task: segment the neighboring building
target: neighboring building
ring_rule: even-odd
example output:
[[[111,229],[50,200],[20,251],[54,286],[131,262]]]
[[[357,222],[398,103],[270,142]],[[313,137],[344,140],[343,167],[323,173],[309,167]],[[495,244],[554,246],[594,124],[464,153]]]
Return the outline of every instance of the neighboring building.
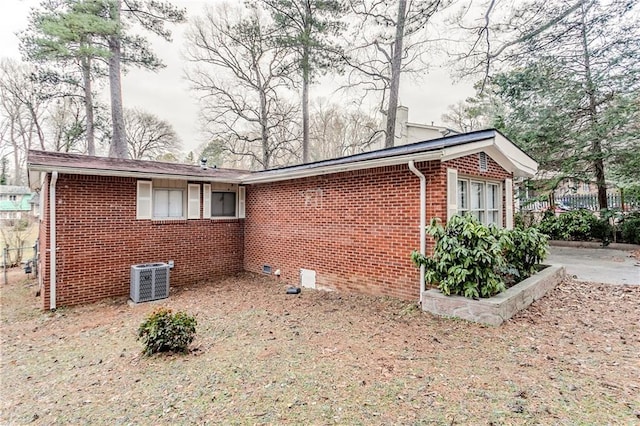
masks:
[[[143,161],[114,159],[34,151],[29,152],[28,163],[31,184],[40,188],[43,215],[40,227],[40,275],[44,308],[90,302],[106,297],[128,295],[131,264],[174,261],[170,285],[186,285],[242,271],[274,273],[278,269],[284,282],[332,290],[392,296],[410,300],[420,297],[420,273],[410,260],[411,251],[420,249],[425,224],[435,217],[446,218],[464,211],[473,214],[485,222],[510,227],[513,221],[512,177],[534,175],[538,164],[495,130],[486,130],[308,164],[256,172]]]
[[[456,131],[446,127],[408,122],[408,108],[404,106],[398,106],[396,114],[396,120],[394,146],[404,145],[422,141],[434,140],[453,135],[458,134]],[[371,145],[372,150],[384,148],[385,142],[385,133],[379,133],[373,139]]]
[[[0,225],[4,222],[19,219],[25,219],[34,214],[34,209],[31,202],[33,197],[32,193],[29,187],[18,186],[0,185]]]

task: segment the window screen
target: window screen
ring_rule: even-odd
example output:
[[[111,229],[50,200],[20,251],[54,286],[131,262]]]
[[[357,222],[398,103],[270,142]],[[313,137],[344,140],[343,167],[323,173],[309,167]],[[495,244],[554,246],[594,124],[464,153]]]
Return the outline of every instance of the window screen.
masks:
[[[183,190],[154,189],[153,206],[153,218],[179,218],[183,216]]]
[[[211,205],[211,217],[236,217],[236,192],[212,192]]]

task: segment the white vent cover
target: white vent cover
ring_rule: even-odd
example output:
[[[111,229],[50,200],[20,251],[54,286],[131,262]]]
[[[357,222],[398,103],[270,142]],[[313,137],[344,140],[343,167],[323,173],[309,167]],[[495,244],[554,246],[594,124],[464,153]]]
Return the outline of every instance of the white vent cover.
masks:
[[[480,152],[479,155],[479,171],[484,172],[488,171],[488,161],[487,156],[485,152]]]
[[[316,270],[302,269],[301,267],[300,272],[300,283],[302,287],[307,288],[316,289]]]
[[[165,263],[151,263],[147,264],[131,265],[130,299],[137,303],[167,298],[169,294],[169,272],[170,266]]]

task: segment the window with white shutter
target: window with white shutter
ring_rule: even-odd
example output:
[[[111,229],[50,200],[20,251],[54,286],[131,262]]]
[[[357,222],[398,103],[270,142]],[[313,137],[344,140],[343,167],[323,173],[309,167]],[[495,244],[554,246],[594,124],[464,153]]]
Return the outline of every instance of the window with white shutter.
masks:
[[[458,196],[457,190],[458,182],[458,173],[456,169],[447,169],[447,220],[454,216],[458,213],[458,204],[457,206]]]
[[[245,205],[246,189],[243,185],[238,188],[238,218],[245,218]]]
[[[200,219],[200,184],[188,184],[188,208],[187,219]]]
[[[209,184],[203,184],[203,218],[211,218],[211,185]]]
[[[136,219],[152,219],[152,181],[137,181],[137,198]]]
[[[513,179],[505,179],[505,229],[513,229],[513,224],[514,220],[513,215]]]

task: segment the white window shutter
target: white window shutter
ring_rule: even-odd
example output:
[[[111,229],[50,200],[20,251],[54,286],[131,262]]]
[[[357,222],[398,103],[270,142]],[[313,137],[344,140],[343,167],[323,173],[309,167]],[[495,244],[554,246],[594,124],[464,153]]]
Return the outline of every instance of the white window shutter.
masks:
[[[238,218],[245,218],[245,206],[246,188],[243,186],[239,186],[238,189]]]
[[[209,184],[203,184],[203,218],[211,218],[211,185]]]
[[[513,213],[514,215],[513,208],[513,183],[512,179],[505,179],[505,229],[513,229],[513,224],[514,220]]]
[[[456,169],[447,169],[447,221],[458,213],[458,208],[457,203],[458,199],[457,188],[458,174]]]
[[[188,184],[188,208],[187,219],[200,219],[200,184]]]
[[[136,219],[152,219],[152,181],[137,181],[137,200]]]

